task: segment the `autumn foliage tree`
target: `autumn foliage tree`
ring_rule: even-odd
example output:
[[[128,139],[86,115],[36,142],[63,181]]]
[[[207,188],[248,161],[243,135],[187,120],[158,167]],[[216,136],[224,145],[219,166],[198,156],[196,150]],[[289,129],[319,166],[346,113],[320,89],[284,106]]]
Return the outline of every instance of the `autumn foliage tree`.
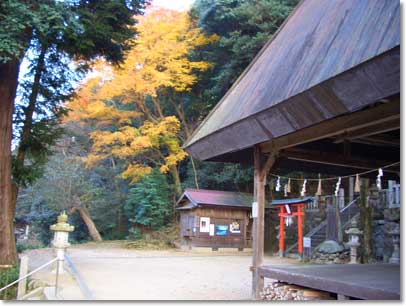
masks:
[[[176,194],[180,195],[182,191],[177,164],[187,156],[180,145],[179,133],[183,128],[179,120],[179,113],[171,113],[165,101],[160,98],[160,92],[169,89],[179,92],[188,92],[197,81],[196,71],[203,71],[210,68],[210,63],[189,59],[190,51],[215,41],[217,36],[206,36],[195,26],[186,12],[178,12],[170,10],[153,8],[144,16],[139,17],[138,34],[135,40],[135,46],[130,50],[124,63],[120,68],[111,67],[107,63],[99,62],[95,67],[95,74],[102,75],[88,80],[79,90],[76,98],[69,102],[71,112],[68,119],[94,124],[95,129],[90,135],[93,142],[92,150],[87,158],[88,166],[107,158],[114,158],[127,161],[127,168],[121,175],[136,184],[144,175],[151,173],[153,168],[159,168],[162,173],[170,173],[173,180]]]

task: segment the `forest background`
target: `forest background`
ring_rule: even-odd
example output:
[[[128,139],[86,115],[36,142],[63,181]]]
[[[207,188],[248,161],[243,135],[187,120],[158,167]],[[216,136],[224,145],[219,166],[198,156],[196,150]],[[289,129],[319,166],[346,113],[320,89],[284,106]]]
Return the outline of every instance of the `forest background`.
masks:
[[[136,35],[130,39],[129,49],[124,52],[124,60],[118,65],[105,58],[97,57],[91,61],[90,68],[83,74],[80,61],[60,61],[58,69],[44,69],[30,117],[30,136],[24,137],[24,124],[30,104],[36,68],[52,60],[52,50],[44,50],[35,45],[26,52],[25,59],[29,64],[25,75],[20,75],[18,87],[18,105],[14,113],[13,158],[13,177],[18,189],[15,220],[17,224],[29,223],[41,246],[50,242],[49,225],[55,222],[56,216],[64,209],[70,216],[70,223],[76,226],[71,242],[81,242],[89,240],[138,239],[144,234],[177,223],[175,203],[185,188],[196,188],[248,192],[252,192],[253,170],[246,166],[222,163],[201,162],[194,160],[182,149],[182,145],[231,86],[263,46],[272,36],[297,4],[297,0],[196,0],[189,11],[181,12],[155,7],[147,8],[146,13],[137,16]],[[17,161],[22,150],[25,154],[22,164]],[[57,90],[47,91],[50,82]]]

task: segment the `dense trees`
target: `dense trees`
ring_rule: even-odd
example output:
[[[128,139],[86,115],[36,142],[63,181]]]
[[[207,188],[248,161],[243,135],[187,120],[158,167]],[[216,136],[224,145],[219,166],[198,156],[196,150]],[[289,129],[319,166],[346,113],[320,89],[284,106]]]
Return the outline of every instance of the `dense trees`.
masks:
[[[86,169],[76,168],[84,189],[78,189],[76,193],[81,202],[79,206],[73,201],[64,201],[64,208],[85,207],[92,222],[103,237],[123,237],[130,227],[154,229],[173,221],[173,204],[184,187],[246,191],[252,191],[252,168],[238,165],[195,162],[182,150],[182,144],[225,93],[291,11],[297,0],[262,0],[258,1],[226,0],[197,0],[189,12],[177,12],[163,9],[151,8],[148,14],[127,22],[126,12],[139,13],[143,3],[133,1],[132,8],[124,7],[120,1],[77,1],[78,6],[68,7],[69,16],[78,16],[71,26],[63,27],[61,45],[45,39],[30,38],[31,46],[29,76],[25,80],[28,90],[23,93],[22,106],[15,109],[15,125],[22,136],[32,95],[36,95],[35,111],[42,115],[32,117],[29,142],[20,137],[17,152],[25,143],[39,149],[40,155],[30,149],[25,151],[28,162],[23,163],[27,173],[15,162],[14,167],[21,186],[27,184],[32,196],[49,209],[62,209],[53,204],[51,189],[42,188],[43,178],[33,184],[26,174],[41,174],[41,166],[46,159],[50,146],[55,144],[62,116],[66,111],[59,102],[69,97],[68,114],[62,125],[69,130],[68,139],[75,135],[76,141],[70,145],[78,150],[71,161],[58,149],[59,160],[52,159],[46,167],[67,167],[70,162],[76,165],[86,164]],[[74,96],[70,98],[72,81],[77,75],[64,76],[70,69],[54,73],[52,69],[72,68],[69,59],[76,59],[76,68],[97,57],[92,63],[93,71],[77,89]],[[112,38],[105,51],[100,48],[110,34]],[[134,32],[133,22],[137,22],[138,34],[127,40]],[[76,31],[77,22],[88,36]],[[42,72],[36,83],[35,78],[37,70]],[[33,90],[35,82],[38,86],[37,95]],[[110,64],[122,60],[120,66]],[[50,100],[57,101],[51,108]],[[36,132],[36,127],[47,127]],[[124,13],[124,20],[117,17]],[[125,23],[132,26],[123,28]],[[46,45],[46,53],[41,53]],[[45,177],[50,175],[45,169]],[[82,41],[78,43],[80,33]],[[42,138],[38,145],[36,140]]]
[[[128,39],[134,35],[134,15],[142,12],[144,1],[54,1],[50,0],[32,1],[23,1],[5,0],[0,3],[0,140],[0,208],[2,212],[0,221],[0,265],[7,265],[15,263],[17,259],[13,234],[13,222],[17,184],[12,193],[11,167],[12,116],[16,94],[20,65],[25,55],[31,61],[32,80],[22,84],[26,95],[26,104],[18,115],[18,120],[21,125],[20,148],[15,163],[13,176],[16,180],[16,184],[25,180],[28,172],[24,170],[26,153],[40,152],[40,161],[44,154],[46,145],[54,143],[48,132],[42,133],[53,123],[42,120],[50,113],[57,118],[60,110],[52,103],[59,103],[52,98],[61,93],[68,94],[62,89],[63,78],[55,82],[49,76],[53,69],[67,58],[85,62],[102,55],[111,62],[118,62],[123,59],[123,51],[129,48]],[[39,112],[35,115],[37,103],[40,99],[47,112]],[[35,127],[33,121],[36,116],[42,123]],[[37,146],[43,142],[45,146]],[[37,136],[32,138],[32,132]]]

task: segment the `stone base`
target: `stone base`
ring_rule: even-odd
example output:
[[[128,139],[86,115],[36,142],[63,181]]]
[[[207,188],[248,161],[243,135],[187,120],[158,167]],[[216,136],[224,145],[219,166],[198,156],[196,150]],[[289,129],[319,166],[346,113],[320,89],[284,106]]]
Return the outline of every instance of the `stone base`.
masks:
[[[318,264],[345,264],[350,262],[350,251],[346,250],[345,251],[336,253],[328,254],[327,254],[316,252],[312,255],[311,261]]]

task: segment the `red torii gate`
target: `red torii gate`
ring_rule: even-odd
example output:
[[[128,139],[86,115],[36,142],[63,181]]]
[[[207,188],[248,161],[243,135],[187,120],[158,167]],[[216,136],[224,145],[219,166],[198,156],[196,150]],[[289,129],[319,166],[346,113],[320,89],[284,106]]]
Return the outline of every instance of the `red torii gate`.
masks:
[[[278,213],[280,225],[279,232],[279,252],[280,256],[284,256],[285,245],[284,244],[284,232],[285,224],[284,222],[286,217],[297,217],[298,223],[298,252],[301,256],[303,253],[303,217],[305,214],[303,210],[303,207],[313,200],[310,196],[305,198],[288,199],[278,200],[273,200],[271,204],[279,207],[279,213]]]

